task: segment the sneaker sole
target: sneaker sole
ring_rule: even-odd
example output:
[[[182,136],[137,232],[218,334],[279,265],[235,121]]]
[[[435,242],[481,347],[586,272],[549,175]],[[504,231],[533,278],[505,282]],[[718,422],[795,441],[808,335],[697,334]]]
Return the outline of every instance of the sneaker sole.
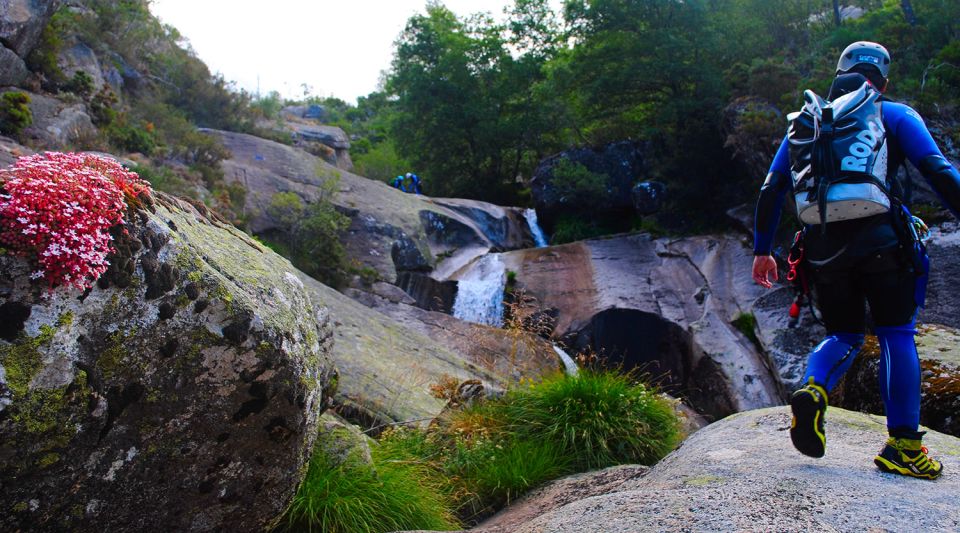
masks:
[[[817,403],[813,396],[805,393],[794,396],[791,400],[791,405],[793,416],[790,432],[791,439],[795,448],[803,454],[815,458],[823,457],[825,453],[825,435],[818,428],[820,423],[821,412],[817,407]]]
[[[921,479],[934,480],[938,478],[942,475],[942,470],[938,472],[930,474],[917,473],[907,468],[899,466],[880,456],[876,456],[874,460],[875,465],[883,472],[896,474]]]

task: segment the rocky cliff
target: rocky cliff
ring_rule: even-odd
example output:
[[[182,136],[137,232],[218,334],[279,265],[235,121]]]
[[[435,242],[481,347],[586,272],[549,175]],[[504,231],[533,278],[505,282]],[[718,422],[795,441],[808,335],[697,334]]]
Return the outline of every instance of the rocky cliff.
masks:
[[[0,523],[6,530],[123,530],[156,528],[197,531],[261,529],[284,509],[300,480],[299,473],[312,451],[319,419],[336,388],[337,377],[331,357],[332,325],[329,309],[315,305],[291,264],[232,227],[202,214],[188,204],[160,194],[153,209],[136,211],[126,225],[130,234],[114,233],[117,252],[108,257],[111,267],[94,288],[82,294],[62,289],[50,293],[28,282],[29,265],[22,259],[0,254],[0,308],[4,334],[0,344],[0,487]]]
[[[671,391],[690,401],[699,411],[718,418],[737,411],[778,404],[782,400],[777,376],[763,352],[732,323],[741,315],[750,312],[753,299],[761,293],[749,277],[752,253],[737,236],[724,236],[677,239],[654,239],[648,235],[638,234],[582,242],[548,248],[523,250],[500,255],[509,270],[516,272],[516,287],[535,299],[534,307],[556,317],[552,337],[565,340],[572,349],[591,351],[606,359],[608,365],[642,370],[653,378],[663,377],[662,383]]]

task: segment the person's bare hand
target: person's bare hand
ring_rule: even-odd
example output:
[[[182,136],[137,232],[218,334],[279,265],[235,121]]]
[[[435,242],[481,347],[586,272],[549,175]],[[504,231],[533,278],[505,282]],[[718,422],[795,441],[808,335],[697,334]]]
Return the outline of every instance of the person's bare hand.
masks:
[[[756,283],[766,288],[772,288],[772,282],[778,281],[778,273],[777,264],[774,258],[768,254],[764,256],[755,256],[752,272],[752,277]]]

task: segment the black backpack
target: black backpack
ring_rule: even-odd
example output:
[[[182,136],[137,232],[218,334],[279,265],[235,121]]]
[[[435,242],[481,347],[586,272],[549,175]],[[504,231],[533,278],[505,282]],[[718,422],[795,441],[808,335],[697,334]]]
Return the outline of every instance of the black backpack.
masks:
[[[804,92],[805,104],[801,111],[788,115],[788,137],[794,193],[799,218],[804,224],[820,225],[824,232],[828,222],[861,218],[887,212],[891,209],[890,186],[887,182],[888,152],[886,133],[882,120],[880,94],[861,74],[850,74],[838,77],[830,94],[831,100],[825,100],[809,90]]]

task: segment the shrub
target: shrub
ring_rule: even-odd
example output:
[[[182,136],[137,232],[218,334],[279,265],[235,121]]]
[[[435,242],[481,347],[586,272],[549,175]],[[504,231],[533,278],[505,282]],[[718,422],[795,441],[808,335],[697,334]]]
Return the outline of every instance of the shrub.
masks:
[[[309,275],[330,286],[336,287],[343,284],[345,273],[348,269],[345,250],[339,236],[349,225],[350,219],[336,210],[335,206],[332,202],[333,196],[338,189],[339,178],[331,177],[324,182],[322,195],[309,204],[305,204],[295,193],[289,192],[278,193],[273,196],[266,212],[282,226],[283,230],[273,234],[261,235],[268,242],[276,243],[274,249],[287,251],[284,255],[297,267]]]
[[[127,152],[137,152],[147,155],[152,154],[156,147],[156,142],[153,135],[142,128],[136,126],[124,125],[113,125],[108,130],[108,134],[111,144]]]
[[[550,240],[550,245],[562,244],[596,237],[611,233],[610,229],[605,227],[596,217],[592,218],[577,214],[566,213],[559,216]]]
[[[381,532],[418,529],[431,530],[449,530],[458,528],[457,522],[450,512],[450,505],[440,473],[428,463],[420,460],[405,446],[405,441],[387,439],[372,449],[373,465],[350,463],[334,466],[322,452],[314,452],[306,475],[281,522],[279,529],[289,531],[318,531],[326,533]]]
[[[95,155],[49,152],[19,158],[9,170],[4,170],[1,176],[4,194],[0,194],[0,242],[16,254],[30,257],[39,267],[31,274],[32,279],[45,279],[50,288],[63,284],[82,289],[89,288],[109,266],[105,258],[112,251],[110,229],[123,223],[128,201],[135,201],[139,195],[149,191],[149,185],[111,159]]]
[[[607,184],[608,178],[606,174],[592,172],[584,165],[562,157],[552,169],[554,187],[561,203],[577,206],[582,209],[591,209],[597,207],[603,200],[607,192]]]
[[[94,85],[94,81],[91,75],[82,70],[77,70],[69,82],[65,85],[64,89],[77,95],[85,97],[89,96],[93,93]]]
[[[593,371],[583,370],[575,377],[562,375],[545,380],[528,388],[520,388],[510,391],[502,403],[502,412],[511,429],[524,438],[549,440],[555,443],[565,455],[573,459],[576,472],[625,463],[653,464],[673,449],[679,441],[680,435],[678,420],[672,405],[647,386],[635,382],[630,376],[608,371]]]
[[[560,375],[538,382],[524,382],[499,399],[481,401],[463,409],[451,411],[428,431],[405,429],[384,432],[380,441],[403,449],[443,472],[458,516],[469,522],[475,522],[534,487],[561,476],[622,463],[652,464],[671,451],[680,439],[679,421],[670,402],[630,376],[607,371],[582,370],[576,377]],[[456,383],[444,382],[435,387],[434,394],[444,398],[456,389]]]
[[[0,97],[0,132],[10,135],[16,136],[26,127],[32,124],[33,120],[32,113],[29,106],[30,98],[28,94],[21,92],[12,92],[4,92]]]

